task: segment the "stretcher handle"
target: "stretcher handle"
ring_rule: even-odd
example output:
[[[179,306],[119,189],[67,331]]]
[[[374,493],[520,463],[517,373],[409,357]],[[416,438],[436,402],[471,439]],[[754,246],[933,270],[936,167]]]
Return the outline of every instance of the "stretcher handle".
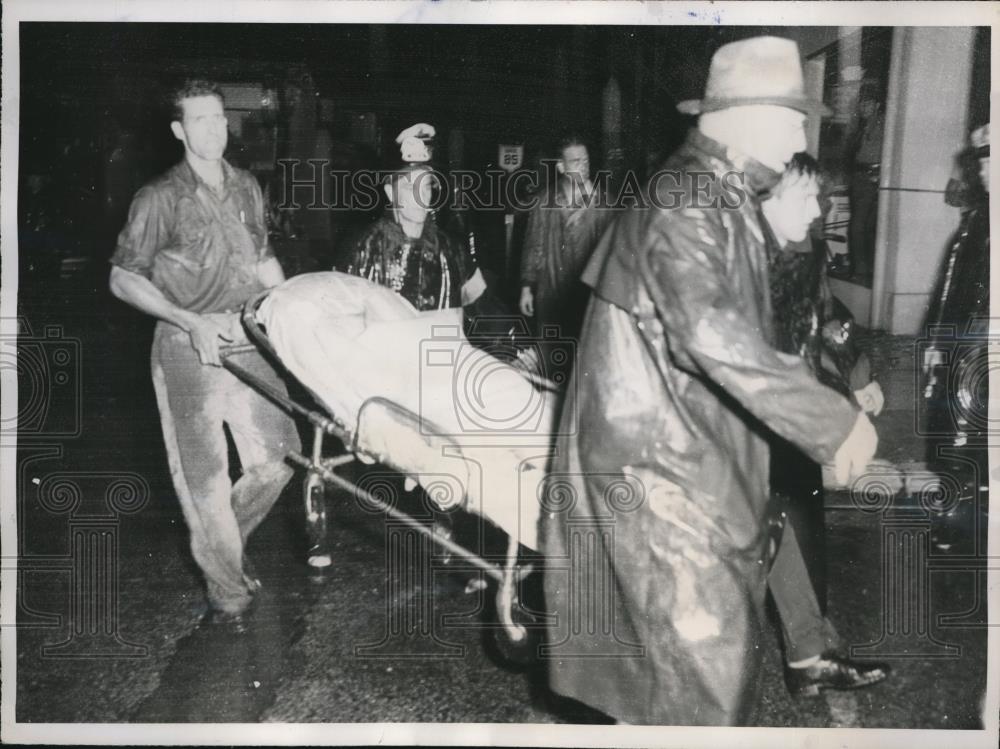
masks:
[[[288,412],[302,416],[315,426],[320,428],[327,433],[335,436],[343,440],[349,440],[349,434],[331,419],[313,410],[307,408],[290,399],[287,395],[234,362],[231,357],[246,353],[258,353],[257,347],[252,344],[220,347],[220,355],[223,367],[257,391]]]
[[[270,289],[266,289],[250,299],[244,304],[241,314],[241,320],[245,329],[253,343],[266,352],[276,361],[280,360],[257,319],[257,314],[261,305],[270,293]]]
[[[560,392],[560,387],[550,379],[543,376],[519,367],[515,367],[522,376],[538,388],[554,393]]]

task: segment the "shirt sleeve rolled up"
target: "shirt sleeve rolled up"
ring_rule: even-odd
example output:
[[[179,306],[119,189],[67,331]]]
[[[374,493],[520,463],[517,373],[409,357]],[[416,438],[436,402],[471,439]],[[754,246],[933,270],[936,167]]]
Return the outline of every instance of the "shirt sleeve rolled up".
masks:
[[[145,186],[137,192],[131,204],[127,221],[119,234],[115,251],[110,259],[111,263],[124,269],[147,277],[151,277],[155,254],[169,242],[168,214],[169,209],[162,196],[152,186]]]

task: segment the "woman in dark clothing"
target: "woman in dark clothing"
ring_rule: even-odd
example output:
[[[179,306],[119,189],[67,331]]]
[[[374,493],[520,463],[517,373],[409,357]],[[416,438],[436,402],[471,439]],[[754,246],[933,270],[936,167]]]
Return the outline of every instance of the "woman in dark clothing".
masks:
[[[403,166],[391,174],[384,188],[390,202],[385,214],[363,232],[353,243],[349,253],[348,272],[394,290],[421,311],[457,307],[471,300],[473,284],[463,292],[463,286],[472,273],[471,263],[460,243],[454,240],[434,222],[431,212],[435,174],[429,165],[431,153],[428,143],[435,133],[432,126],[419,124],[401,132],[397,139],[401,146]]]
[[[398,220],[399,208],[392,207],[356,239],[351,249],[348,272],[394,290],[421,311],[462,306],[461,291],[465,276],[466,260],[458,242],[452,239],[429,218],[421,224],[408,225]],[[398,194],[405,194],[413,189],[413,182],[420,177],[402,175],[394,178],[390,189]]]

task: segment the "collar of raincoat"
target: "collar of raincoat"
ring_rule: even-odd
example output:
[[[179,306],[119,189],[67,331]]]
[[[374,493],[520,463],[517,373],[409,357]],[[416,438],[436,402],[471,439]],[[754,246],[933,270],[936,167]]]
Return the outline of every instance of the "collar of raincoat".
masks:
[[[721,169],[724,171],[728,168],[744,173],[744,186],[749,188],[757,198],[763,198],[780,182],[781,174],[750,157],[705,135],[698,130],[693,128],[689,133],[689,142],[692,146],[706,154],[709,158],[723,162]]]

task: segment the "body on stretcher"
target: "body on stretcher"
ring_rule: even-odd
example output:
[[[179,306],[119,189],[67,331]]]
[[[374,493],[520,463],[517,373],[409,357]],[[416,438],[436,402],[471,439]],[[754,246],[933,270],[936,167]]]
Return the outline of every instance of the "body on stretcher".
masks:
[[[542,487],[552,449],[554,394],[539,388],[522,371],[471,345],[462,333],[462,309],[418,312],[394,292],[353,276],[331,272],[297,276],[248,304],[242,319],[256,345],[275,356],[329,414],[321,414],[291,402],[280,394],[266,393],[282,405],[308,418],[315,428],[311,456],[289,455],[308,470],[305,489],[307,524],[315,547],[322,548],[326,530],[323,484],[332,482],[432,536],[433,540],[480,567],[500,582],[497,607],[509,637],[516,642],[525,634],[510,618],[516,599],[514,582],[521,576],[516,566],[518,543],[537,551],[537,527]],[[356,458],[389,466],[422,486],[430,498],[446,511],[457,504],[490,520],[510,536],[506,564],[500,569],[371,496],[336,472],[336,468]],[[347,447],[349,455],[322,457],[323,436],[336,435]],[[238,376],[243,376],[234,355],[224,362]],[[312,563],[329,564],[330,558],[319,553]]]

